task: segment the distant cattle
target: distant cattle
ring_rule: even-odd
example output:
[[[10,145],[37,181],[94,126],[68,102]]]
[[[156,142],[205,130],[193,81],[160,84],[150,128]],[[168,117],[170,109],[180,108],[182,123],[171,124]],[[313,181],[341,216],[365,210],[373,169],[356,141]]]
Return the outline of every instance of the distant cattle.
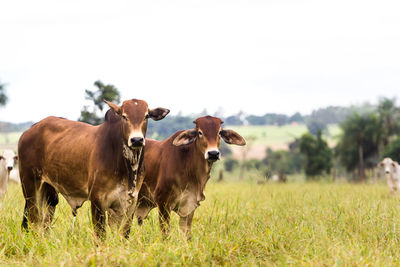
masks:
[[[18,144],[20,178],[25,200],[25,205],[22,224],[23,229],[28,228],[28,223],[39,224],[46,228],[50,226],[58,200],[58,193],[64,196],[71,208],[75,217],[77,210],[87,200],[91,201],[92,220],[95,232],[98,236],[103,237],[105,232],[105,216],[107,211],[110,226],[120,227],[124,218],[128,218],[122,229],[124,236],[129,235],[130,221],[137,202],[137,197],[143,178],[143,157],[148,119],[161,120],[169,113],[169,109],[159,108],[150,110],[146,102],[141,100],[134,99],[123,102],[122,107],[106,101],[110,107],[105,116],[104,124],[96,126],[56,117],[48,117],[35,124],[22,135]]]
[[[377,165],[384,171],[388,186],[392,194],[393,193],[395,192],[400,193],[400,168],[398,163],[390,158],[385,158]]]
[[[15,151],[9,150],[4,150],[2,154],[1,156],[0,154],[0,198],[1,200],[6,193],[8,188],[8,184],[10,177],[10,172],[13,170],[17,157],[14,152]]]
[[[204,190],[207,182],[210,177],[210,173],[214,162],[220,158],[219,144],[221,137],[227,144],[245,145],[245,139],[232,130],[222,129],[222,123],[221,119],[209,116],[205,116],[194,120],[195,128],[190,130],[183,131],[179,131],[164,141],[147,140],[146,149],[144,160],[146,166],[144,182],[139,194],[138,208],[136,214],[140,225],[143,220],[148,214],[151,209],[158,207],[159,213],[160,227],[163,233],[167,232],[169,224],[170,212],[174,210],[180,217],[180,229],[190,237],[190,233],[192,221],[195,210],[205,198]]]

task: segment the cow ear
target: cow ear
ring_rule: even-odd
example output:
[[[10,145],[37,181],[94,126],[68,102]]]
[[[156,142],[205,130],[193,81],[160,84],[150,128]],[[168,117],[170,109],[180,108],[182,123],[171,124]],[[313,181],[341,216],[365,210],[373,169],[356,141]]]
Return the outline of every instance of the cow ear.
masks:
[[[232,130],[227,130],[223,129],[225,130],[221,130],[220,135],[223,140],[228,144],[233,144],[241,146],[247,145],[245,139],[236,132]]]
[[[198,134],[197,130],[193,129],[194,130],[188,130],[184,131],[177,136],[173,141],[173,145],[178,146],[190,144],[196,140]]]
[[[149,117],[152,119],[156,121],[163,119],[170,111],[169,109],[161,108],[154,108],[156,109],[149,110]]]
[[[103,101],[117,114],[120,115],[122,115],[122,112],[121,107],[113,103],[106,100]]]

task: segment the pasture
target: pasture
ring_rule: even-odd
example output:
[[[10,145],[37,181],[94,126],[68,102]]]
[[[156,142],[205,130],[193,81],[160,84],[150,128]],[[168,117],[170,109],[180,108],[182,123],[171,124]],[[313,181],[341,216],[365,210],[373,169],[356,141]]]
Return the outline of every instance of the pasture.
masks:
[[[172,215],[171,234],[167,239],[163,239],[158,227],[157,211],[153,210],[141,228],[134,224],[129,241],[121,240],[117,235],[109,234],[104,242],[97,242],[93,236],[88,202],[78,212],[77,224],[72,231],[72,212],[62,197],[56,212],[52,229],[47,233],[23,233],[20,229],[24,201],[19,186],[11,185],[0,209],[0,265],[28,266],[55,265],[74,266],[79,265],[120,266],[153,265],[163,266],[178,265],[245,265],[378,265],[382,266],[399,265],[400,241],[400,199],[390,195],[386,186],[382,184],[355,184],[307,183],[272,184],[257,185],[249,182],[231,182],[217,183],[212,181],[207,185],[206,199],[197,210],[193,223],[193,239],[187,242],[178,230],[178,219],[176,215]]]
[[[294,141],[296,138],[300,138],[302,134],[308,132],[306,125],[302,124],[293,124],[289,125],[278,126],[274,125],[258,125],[236,126],[223,126],[232,129],[241,134],[247,141],[246,153],[248,159],[254,158],[257,159],[263,159],[266,155],[266,150],[268,147],[274,150],[288,150],[289,143]],[[325,134],[325,137],[330,147],[333,147],[337,142],[337,138],[341,132],[340,127],[336,125],[328,125],[328,128]],[[236,147],[232,146],[231,148],[236,159],[243,159],[243,149],[240,147]]]
[[[236,126],[224,126],[238,132],[245,137],[254,137],[253,145],[261,145],[275,147],[273,146],[285,145],[297,138],[302,137],[300,136],[308,131],[307,126],[303,124],[293,124],[289,125],[278,126],[274,125],[258,125]],[[336,142],[336,137],[340,134],[340,130],[339,126],[335,124],[336,125],[329,125],[328,128],[326,137],[329,142]]]

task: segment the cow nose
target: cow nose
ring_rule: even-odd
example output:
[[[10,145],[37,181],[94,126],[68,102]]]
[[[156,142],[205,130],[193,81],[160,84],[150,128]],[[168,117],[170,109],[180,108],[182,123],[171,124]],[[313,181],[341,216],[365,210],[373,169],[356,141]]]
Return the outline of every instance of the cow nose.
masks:
[[[391,171],[386,171],[386,174],[389,174],[390,172]]]
[[[131,143],[133,147],[142,147],[143,145],[144,138],[142,137],[135,137],[131,138]]]
[[[208,151],[208,159],[213,160],[214,160],[214,161],[219,159],[220,153],[221,152],[217,151],[213,150],[214,151]]]
[[[10,171],[14,168],[12,166],[8,166],[7,170],[8,168],[8,171]]]

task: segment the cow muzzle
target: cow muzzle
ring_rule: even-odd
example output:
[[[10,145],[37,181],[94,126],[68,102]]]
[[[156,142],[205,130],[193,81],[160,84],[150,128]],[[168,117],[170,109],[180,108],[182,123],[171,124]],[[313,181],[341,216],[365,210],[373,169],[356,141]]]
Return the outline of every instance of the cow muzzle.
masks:
[[[136,148],[140,148],[144,146],[144,138],[142,137],[134,137],[130,138],[130,147]]]
[[[13,169],[13,166],[8,166],[7,168],[9,172]]]
[[[205,159],[209,161],[210,162],[214,162],[220,159],[220,152],[217,150],[210,150],[205,153]]]

